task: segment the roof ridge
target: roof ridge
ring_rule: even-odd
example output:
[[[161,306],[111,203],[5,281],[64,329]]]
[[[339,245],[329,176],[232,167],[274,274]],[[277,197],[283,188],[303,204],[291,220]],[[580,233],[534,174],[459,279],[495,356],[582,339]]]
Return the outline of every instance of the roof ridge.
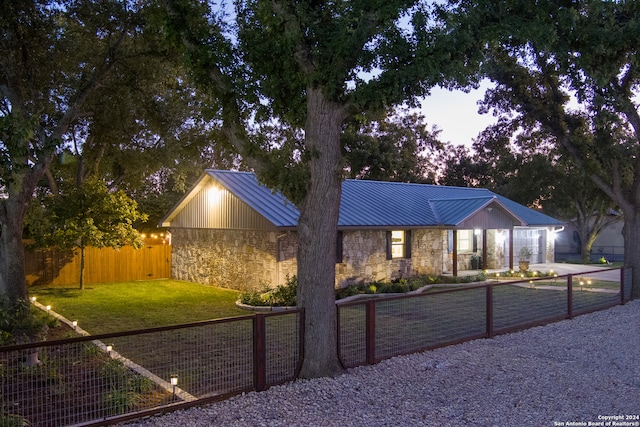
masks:
[[[457,189],[479,191],[492,191],[485,188],[474,187],[452,186],[436,184],[425,183],[411,182],[387,181],[377,180],[348,178],[343,180],[345,182],[359,182],[378,183],[382,184],[405,185],[425,186],[446,189]]]

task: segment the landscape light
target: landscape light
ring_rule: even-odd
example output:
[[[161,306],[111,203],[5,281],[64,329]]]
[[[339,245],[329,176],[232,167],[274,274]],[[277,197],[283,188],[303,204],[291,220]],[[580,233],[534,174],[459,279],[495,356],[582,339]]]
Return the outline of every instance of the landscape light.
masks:
[[[72,321],[72,325],[75,331],[76,327],[77,329],[77,324],[78,324],[77,320],[73,320],[75,321]]]
[[[51,309],[51,305],[47,305],[46,308],[46,309],[48,313]]]
[[[36,302],[36,298],[34,295],[32,298],[31,296],[31,301],[35,303]]]
[[[106,344],[106,350],[109,355],[111,355],[112,349],[113,351],[113,346],[112,344],[108,344],[107,346]]]
[[[172,385],[173,389],[173,394],[175,397],[176,391],[176,387],[178,383],[178,376],[175,374],[171,374],[170,379],[170,384]]]

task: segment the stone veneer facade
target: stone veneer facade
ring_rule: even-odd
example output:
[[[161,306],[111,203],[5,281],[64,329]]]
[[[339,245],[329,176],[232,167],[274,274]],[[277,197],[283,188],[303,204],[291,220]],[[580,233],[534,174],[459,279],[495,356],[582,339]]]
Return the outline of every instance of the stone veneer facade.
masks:
[[[180,280],[184,280],[246,291],[284,283],[285,278],[296,274],[296,256],[295,233],[283,233],[276,231],[212,229],[172,229],[172,277]],[[275,262],[278,251],[280,262]]]
[[[343,261],[336,265],[336,280],[338,286],[345,286],[352,283],[377,281],[393,279],[401,277],[409,277],[422,274],[438,275],[443,273],[443,249],[446,248],[447,234],[445,230],[411,230],[411,258],[393,259],[388,261],[386,253],[386,230],[369,230],[347,231],[343,232]]]
[[[286,277],[296,275],[297,234],[293,232],[250,230],[206,229],[173,229],[172,234],[173,255],[172,276],[177,279],[241,290],[261,289],[286,283]],[[336,264],[336,287],[342,287],[354,283],[387,280],[424,274],[437,275],[452,271],[452,254],[448,252],[448,231],[439,229],[416,229],[411,232],[411,258],[386,260],[386,230],[352,230],[343,232],[343,261]],[[487,236],[488,267],[493,268],[504,255],[491,229]],[[470,269],[471,253],[459,253],[458,270]]]

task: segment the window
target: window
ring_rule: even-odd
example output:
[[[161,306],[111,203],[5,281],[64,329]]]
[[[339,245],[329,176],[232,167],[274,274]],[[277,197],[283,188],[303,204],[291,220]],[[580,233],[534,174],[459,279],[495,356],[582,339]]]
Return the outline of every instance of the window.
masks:
[[[472,230],[458,230],[458,248],[457,246],[458,251],[472,251]]]
[[[387,259],[392,259],[411,258],[411,234],[409,230],[395,230],[387,232]]]

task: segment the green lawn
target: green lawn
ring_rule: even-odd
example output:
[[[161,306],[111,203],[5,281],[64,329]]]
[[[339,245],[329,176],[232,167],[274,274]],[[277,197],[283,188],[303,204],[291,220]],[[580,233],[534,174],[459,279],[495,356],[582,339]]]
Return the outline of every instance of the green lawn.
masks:
[[[154,280],[99,284],[88,284],[84,290],[66,287],[30,287],[30,296],[35,296],[42,305],[51,305],[52,310],[71,320],[78,320],[78,326],[93,334],[107,333],[192,322],[211,319],[237,316],[250,314],[249,312],[239,309],[234,304],[240,292],[176,280]]]

